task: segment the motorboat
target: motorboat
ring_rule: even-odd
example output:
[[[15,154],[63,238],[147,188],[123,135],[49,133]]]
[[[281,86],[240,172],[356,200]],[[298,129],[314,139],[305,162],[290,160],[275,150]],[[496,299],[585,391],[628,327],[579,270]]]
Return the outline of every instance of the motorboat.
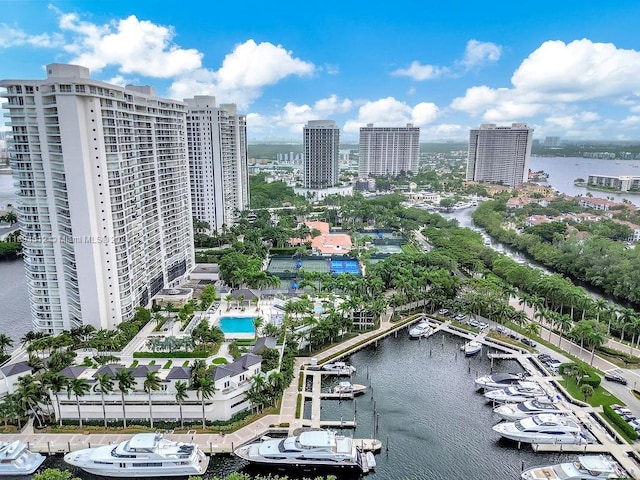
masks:
[[[576,461],[548,466],[534,467],[523,471],[521,475],[521,480],[593,480],[627,478],[629,475],[620,466],[617,462],[610,460],[603,455],[586,455],[578,457]]]
[[[566,415],[571,413],[571,411],[562,407],[558,404],[553,402],[552,400],[542,398],[535,400],[530,400],[518,403],[500,405],[493,410],[502,420],[513,421],[543,413],[562,415]]]
[[[133,478],[201,475],[205,473],[210,460],[195,443],[186,443],[170,441],[157,433],[142,433],[134,435],[131,439],[118,444],[84,449],[69,453],[63,457],[66,462],[91,474],[109,477],[126,477]]]
[[[428,337],[433,333],[433,329],[429,323],[423,321],[412,327],[409,331],[409,335],[411,338],[415,338]]]
[[[524,380],[525,378],[524,374],[508,373],[500,373],[480,377],[475,380],[476,386],[487,391],[506,388],[507,387],[516,384],[520,381]]]
[[[353,366],[344,362],[335,362],[333,363],[325,364],[322,368],[323,370],[331,372],[340,375],[351,375],[356,372],[356,367]]]
[[[538,383],[534,382],[521,381],[516,385],[497,390],[493,390],[484,393],[484,397],[488,399],[489,401],[502,404],[507,403],[517,403],[538,398],[544,398],[547,393]]]
[[[340,383],[336,386],[332,388],[332,393],[336,394],[357,395],[364,393],[367,387],[365,385],[357,384],[353,384],[349,382],[345,381]]]
[[[252,463],[277,467],[306,467],[346,469],[358,470],[365,473],[375,467],[375,461],[371,452],[364,452],[358,445],[358,441],[329,430],[319,430],[317,431],[305,431],[296,436],[289,437],[282,439],[269,439],[237,448],[233,453],[240,458]]]
[[[572,417],[549,414],[541,414],[510,422],[505,422],[497,424],[492,427],[494,431],[498,433],[503,437],[518,442],[540,444],[582,444],[587,443],[580,426]]]
[[[474,341],[469,341],[462,346],[461,349],[465,354],[465,356],[470,356],[474,355],[478,353],[482,350],[482,345],[480,342]]]
[[[19,441],[15,441],[11,443],[7,442],[0,442],[0,476],[28,475],[34,473],[42,464],[46,458],[44,455],[30,451],[27,444]]]

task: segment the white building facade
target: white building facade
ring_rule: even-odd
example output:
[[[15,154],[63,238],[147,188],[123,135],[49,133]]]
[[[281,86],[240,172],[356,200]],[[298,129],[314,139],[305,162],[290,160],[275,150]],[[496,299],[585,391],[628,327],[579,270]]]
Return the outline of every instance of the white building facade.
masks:
[[[11,127],[10,154],[18,196],[17,209],[23,237],[23,247],[34,328],[54,334],[86,323],[98,328],[111,328],[132,317],[137,306],[148,306],[153,295],[165,286],[174,285],[193,267],[194,259],[186,136],[186,109],[183,103],[156,97],[151,87],[122,87],[92,80],[86,67],[52,63],[47,66],[47,80],[5,80],[1,82]]]
[[[338,184],[339,172],[339,129],[335,121],[329,120],[314,120],[308,122],[303,130],[304,188],[315,190],[333,187]]]
[[[374,127],[372,123],[360,128],[359,149],[359,178],[366,178],[370,176],[396,176],[403,172],[411,172],[415,174],[418,170],[419,152],[420,147],[419,142],[420,129],[408,123],[406,127]]]
[[[192,215],[196,218],[209,224],[212,231],[221,231],[223,224],[230,228],[235,222],[239,212],[248,207],[249,203],[246,124],[246,116],[238,114],[236,104],[222,104],[216,108],[214,96],[196,96],[191,99],[185,99],[187,106],[187,134],[190,170]]]
[[[515,123],[510,126],[497,126],[493,124],[484,124],[478,129],[471,129],[470,134],[466,180],[472,181],[501,184],[512,187],[527,181],[528,168],[532,144],[533,129],[522,123]]]

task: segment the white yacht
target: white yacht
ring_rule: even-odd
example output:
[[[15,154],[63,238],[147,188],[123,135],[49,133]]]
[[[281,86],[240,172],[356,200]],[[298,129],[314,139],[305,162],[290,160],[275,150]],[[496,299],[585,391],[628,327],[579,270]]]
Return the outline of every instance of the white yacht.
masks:
[[[571,413],[571,411],[548,399],[540,398],[541,399],[530,400],[519,403],[506,404],[498,406],[493,410],[502,420],[513,421],[539,414],[545,413],[561,415],[566,415]]]
[[[495,403],[519,403],[539,397],[544,397],[547,393],[538,383],[532,382],[521,381],[517,384],[503,389],[493,390],[484,393],[484,397]]]
[[[429,323],[425,321],[418,323],[409,330],[409,335],[411,338],[415,338],[428,337],[433,333],[433,329]]]
[[[464,344],[461,348],[462,352],[463,350],[465,354],[465,356],[470,356],[474,355],[478,353],[482,350],[482,345],[480,342],[474,341],[469,341]]]
[[[526,418],[513,422],[505,422],[492,426],[493,430],[498,433],[503,437],[511,440],[524,443],[547,444],[582,444],[587,443],[580,426],[573,418],[566,416],[562,416],[550,414],[541,414]]]
[[[629,476],[615,461],[611,461],[602,455],[585,455],[578,457],[577,461],[547,466],[530,468],[522,472],[521,477],[522,480],[593,480],[625,478]]]
[[[364,393],[367,387],[365,385],[357,384],[353,384],[344,380],[332,389],[332,393],[337,394],[347,394],[358,395]]]
[[[39,453],[32,452],[27,448],[27,444],[17,441],[11,443],[5,442],[0,442],[0,476],[28,475],[34,473],[42,464],[47,457]]]
[[[349,376],[356,372],[356,367],[353,366],[344,362],[337,362],[326,364],[322,367],[323,370],[332,372],[341,375],[347,375]]]
[[[500,373],[480,377],[475,380],[475,384],[478,388],[482,388],[486,391],[506,388],[507,387],[515,384],[525,379],[524,374],[506,373]]]
[[[302,468],[309,467],[348,469],[354,469],[366,473],[376,465],[371,452],[364,453],[352,438],[341,435],[329,430],[303,432],[298,435],[281,439],[271,439],[243,446],[234,451],[235,455],[252,463],[277,467],[285,466]]]
[[[119,444],[85,449],[69,453],[64,458],[65,462],[80,468],[89,473],[109,477],[124,477],[133,478],[200,475],[204,474],[210,460],[195,443],[180,443],[164,439],[161,434],[151,433],[141,433],[135,435],[130,439]]]

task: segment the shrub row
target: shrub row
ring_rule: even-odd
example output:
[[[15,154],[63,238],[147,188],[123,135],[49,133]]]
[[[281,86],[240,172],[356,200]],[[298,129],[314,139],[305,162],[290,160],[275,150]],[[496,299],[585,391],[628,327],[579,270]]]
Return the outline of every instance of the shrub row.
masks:
[[[181,352],[134,352],[133,355],[134,358],[206,358],[210,356],[210,352],[202,351],[185,352],[179,351]]]
[[[603,411],[604,415],[614,424],[621,429],[628,438],[634,441],[638,438],[638,433],[617,413],[608,405],[603,405]]]
[[[601,346],[598,350],[610,356],[615,357],[620,359],[627,363],[636,364],[640,363],[640,358],[625,353],[618,350],[614,349],[604,346]]]

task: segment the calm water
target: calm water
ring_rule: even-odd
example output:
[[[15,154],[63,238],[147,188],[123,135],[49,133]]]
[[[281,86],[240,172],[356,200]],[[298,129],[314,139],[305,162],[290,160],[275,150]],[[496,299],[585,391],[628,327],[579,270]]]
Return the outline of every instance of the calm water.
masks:
[[[355,413],[358,429],[345,431],[357,438],[371,438],[374,434],[374,404],[379,420],[377,437],[390,447],[375,456],[378,466],[375,472],[365,478],[373,480],[458,480],[480,479],[503,480],[517,479],[522,467],[559,462],[574,457],[564,455],[534,454],[528,447],[518,451],[514,444],[502,442],[490,427],[498,421],[491,407],[475,389],[473,382],[476,376],[490,372],[490,362],[485,356],[466,359],[458,352],[462,341],[456,337],[439,334],[428,339],[409,340],[405,330],[396,338],[391,337],[380,342],[378,348],[371,347],[352,355],[349,361],[357,367],[357,372],[351,381],[373,387],[373,399],[370,391],[352,401],[323,401],[322,418],[328,420],[352,420]],[[212,458],[207,477],[243,470],[245,463],[228,456]],[[495,371],[521,371],[519,365],[511,361],[496,363]],[[61,458],[49,459],[47,465],[61,465]],[[323,385],[327,389],[339,381],[335,379]],[[84,480],[98,478],[77,472]],[[308,405],[305,409],[307,418],[310,410]]]

